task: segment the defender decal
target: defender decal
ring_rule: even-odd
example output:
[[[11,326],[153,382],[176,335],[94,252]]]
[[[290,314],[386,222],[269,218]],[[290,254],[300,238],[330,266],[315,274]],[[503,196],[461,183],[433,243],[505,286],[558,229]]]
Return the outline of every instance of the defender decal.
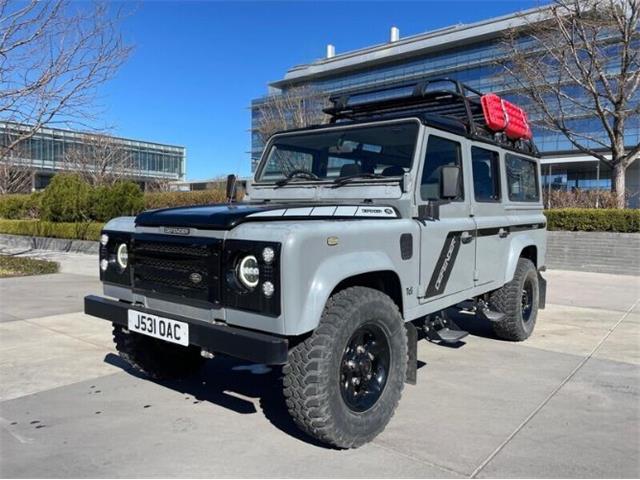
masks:
[[[444,245],[441,251],[432,276],[426,291],[426,298],[436,296],[444,292],[454,264],[461,244],[461,231],[457,232],[450,232],[445,239]]]

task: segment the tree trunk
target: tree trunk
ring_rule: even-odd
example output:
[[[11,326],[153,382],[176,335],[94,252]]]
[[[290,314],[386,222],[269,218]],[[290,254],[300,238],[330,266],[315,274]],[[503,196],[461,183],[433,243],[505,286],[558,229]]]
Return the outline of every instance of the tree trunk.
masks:
[[[621,209],[626,207],[625,198],[625,178],[626,168],[621,162],[617,162],[614,166],[612,173],[612,192],[616,194],[616,198],[617,208]]]

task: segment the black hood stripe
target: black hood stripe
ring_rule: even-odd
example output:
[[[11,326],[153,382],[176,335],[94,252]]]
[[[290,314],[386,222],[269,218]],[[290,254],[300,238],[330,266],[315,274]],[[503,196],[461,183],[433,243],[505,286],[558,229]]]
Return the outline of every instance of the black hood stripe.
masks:
[[[153,227],[166,226],[204,229],[225,230],[233,228],[241,223],[251,221],[278,220],[356,219],[391,219],[400,218],[396,209],[389,206],[367,205],[295,204],[216,204],[218,205],[180,207],[163,209],[144,212],[136,217],[136,225]]]

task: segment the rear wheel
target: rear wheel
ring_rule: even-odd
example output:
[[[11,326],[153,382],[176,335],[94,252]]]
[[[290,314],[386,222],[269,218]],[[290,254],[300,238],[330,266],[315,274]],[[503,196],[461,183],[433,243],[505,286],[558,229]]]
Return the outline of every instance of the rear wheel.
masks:
[[[371,440],[383,430],[392,416],[401,396],[407,365],[407,337],[402,318],[396,304],[386,295],[376,290],[363,287],[350,287],[329,298],[318,327],[306,340],[293,347],[289,353],[289,362],[284,368],[284,392],[289,412],[298,426],[307,433],[323,442],[342,448],[355,448]]]
[[[537,271],[533,263],[529,259],[519,258],[513,280],[491,294],[490,301],[490,308],[505,314],[503,320],[492,323],[494,331],[498,337],[511,341],[522,341],[528,338],[534,330],[537,316],[539,301],[539,287]]]
[[[122,326],[114,325],[113,332],[114,341],[119,355],[133,367],[142,373],[154,379],[177,379],[187,377],[199,370],[204,360],[200,354],[200,348],[191,346],[185,347],[126,330]]]

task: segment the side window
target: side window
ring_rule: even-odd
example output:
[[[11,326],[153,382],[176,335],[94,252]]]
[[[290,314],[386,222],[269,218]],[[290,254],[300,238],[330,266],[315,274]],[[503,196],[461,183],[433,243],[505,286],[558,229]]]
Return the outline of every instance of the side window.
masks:
[[[500,202],[500,180],[499,155],[497,152],[476,147],[472,147],[471,151],[472,155],[472,168],[475,200],[478,202]]]
[[[424,167],[422,176],[421,187],[421,198],[424,200],[436,200],[440,199],[440,179],[442,166],[451,165],[460,167],[460,196],[455,200],[460,200],[464,199],[463,184],[461,147],[460,143],[436,136],[430,135],[428,141]]]
[[[538,202],[540,198],[539,193],[539,183],[536,163],[534,161],[510,154],[506,154],[505,160],[509,200],[513,201],[528,202]]]

